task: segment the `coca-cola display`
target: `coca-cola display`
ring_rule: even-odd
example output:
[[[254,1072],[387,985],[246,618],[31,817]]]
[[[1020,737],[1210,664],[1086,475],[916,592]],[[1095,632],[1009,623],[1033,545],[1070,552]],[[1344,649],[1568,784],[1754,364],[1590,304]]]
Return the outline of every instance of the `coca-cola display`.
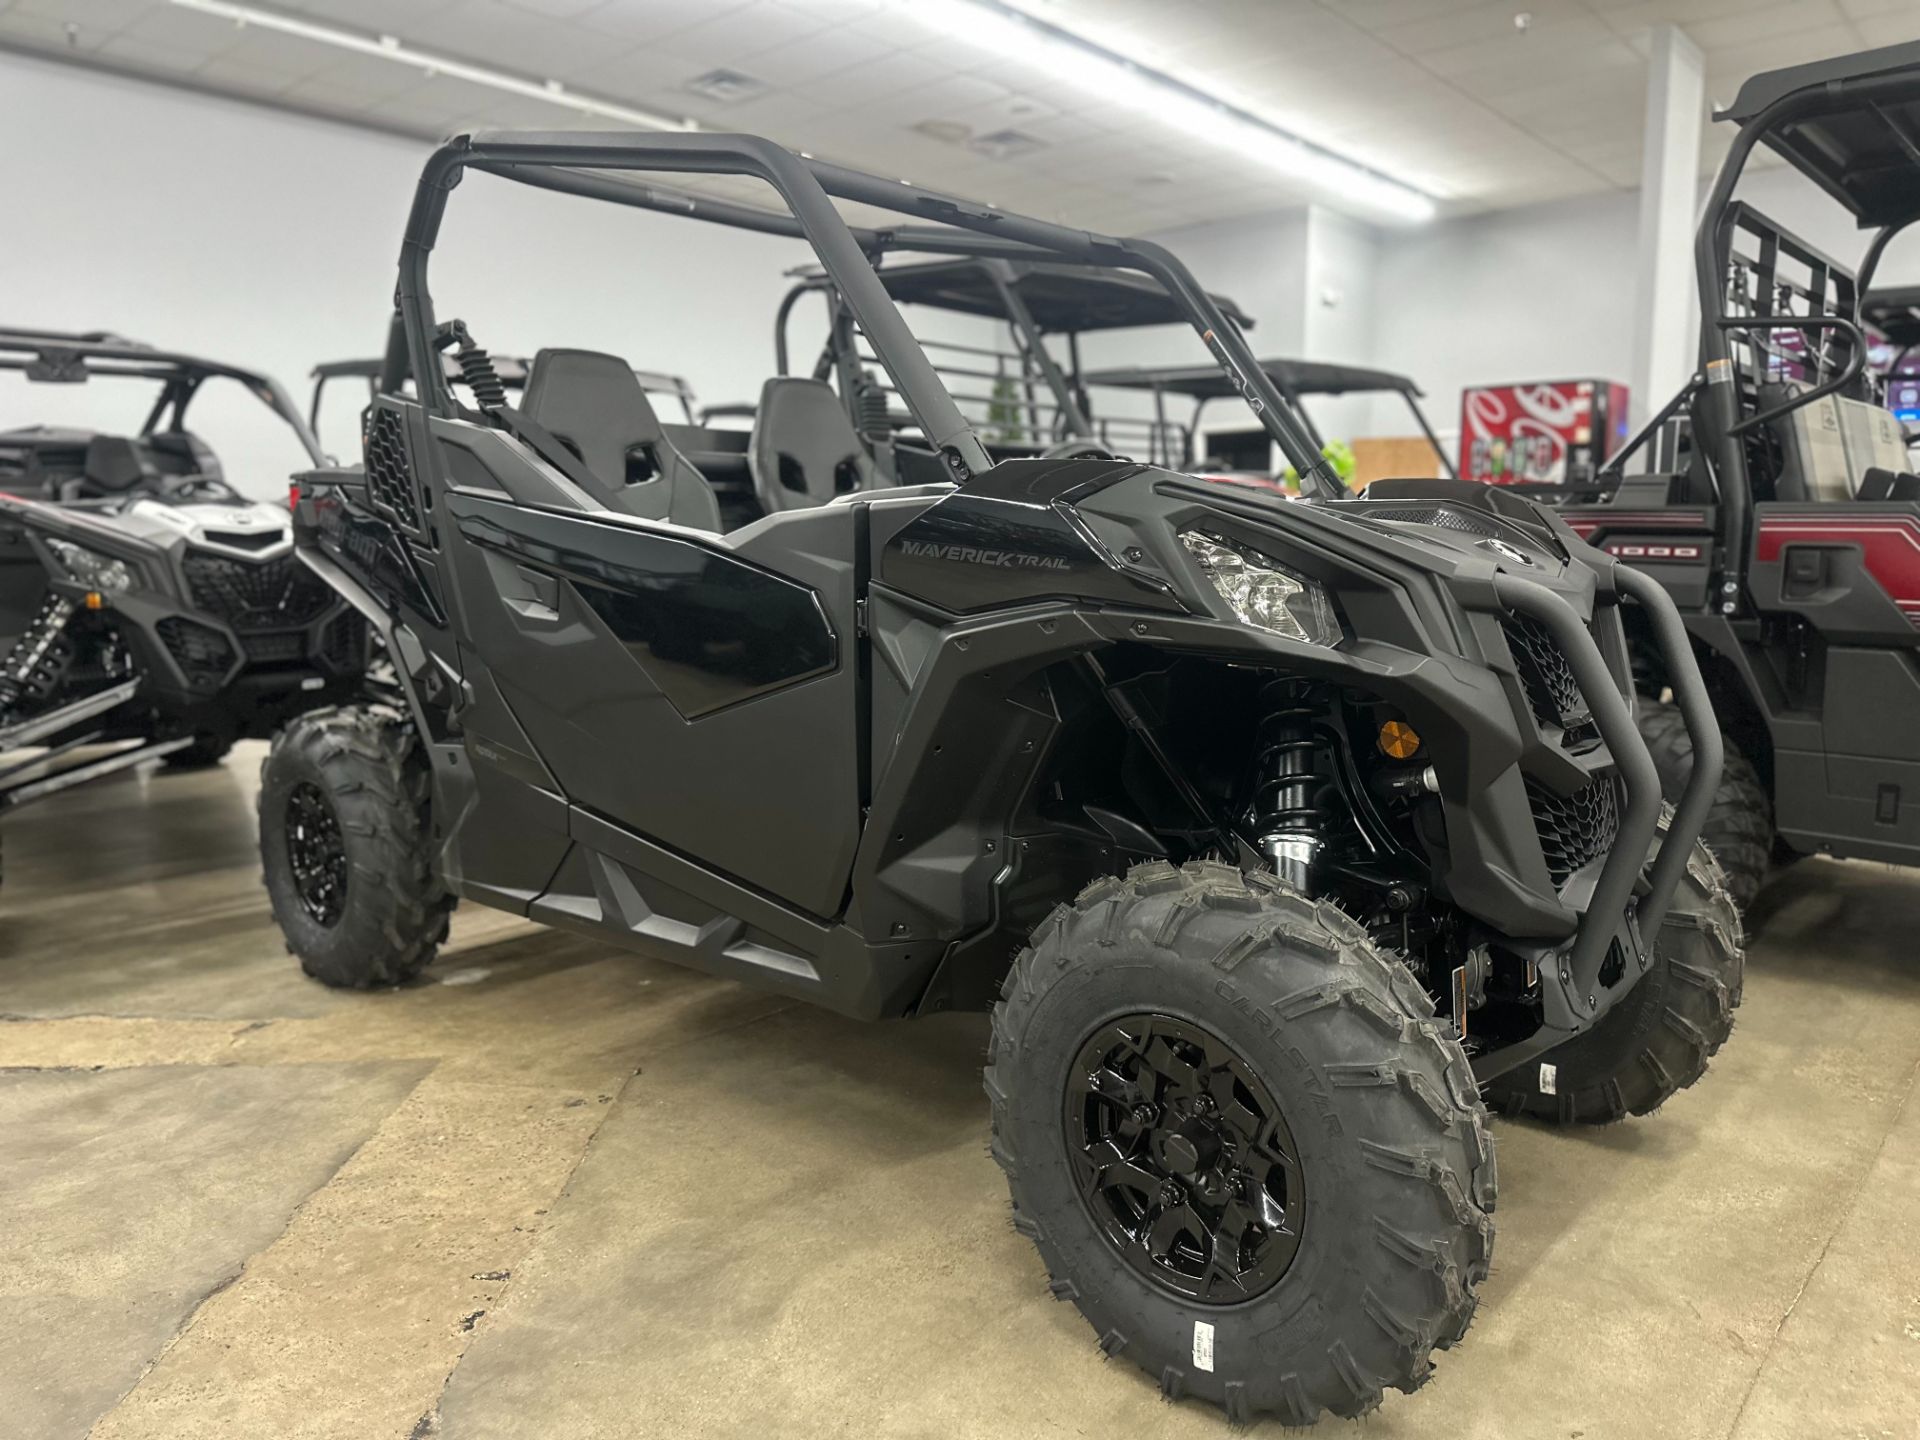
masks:
[[[1600,380],[1526,382],[1469,387],[1463,391],[1459,467],[1462,478],[1488,483],[1576,487],[1588,482],[1627,435],[1628,389],[1624,384]]]

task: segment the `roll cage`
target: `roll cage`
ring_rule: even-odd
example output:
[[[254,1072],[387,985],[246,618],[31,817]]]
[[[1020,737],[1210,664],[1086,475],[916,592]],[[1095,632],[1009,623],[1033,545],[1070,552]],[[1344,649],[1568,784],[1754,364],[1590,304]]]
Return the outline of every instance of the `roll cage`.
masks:
[[[0,371],[23,372],[29,380],[57,383],[83,383],[96,378],[130,378],[159,381],[161,390],[137,434],[142,438],[164,430],[185,430],[187,412],[205,380],[218,377],[237,381],[290,427],[314,464],[325,463],[315,434],[283,387],[270,376],[230,364],[167,351],[104,331],[66,332],[0,326]]]
[[[1263,359],[1258,366],[1295,409],[1317,447],[1326,443],[1303,401],[1310,396],[1340,396],[1375,393],[1400,394],[1425,438],[1431,443],[1451,479],[1459,480],[1457,468],[1428,421],[1419,402],[1425,395],[1409,377],[1369,368],[1293,359]],[[1082,378],[1089,388],[1111,387],[1151,393],[1155,409],[1155,422],[1186,436],[1188,464],[1200,459],[1191,453],[1192,437],[1199,433],[1199,418],[1209,403],[1235,397],[1226,375],[1214,366],[1159,367],[1132,366],[1089,372]],[[1193,401],[1192,409],[1184,422],[1167,418],[1166,397],[1170,395]]]
[[[469,168],[566,193],[807,241],[909,413],[954,480],[963,482],[995,464],[898,311],[871,258],[887,248],[1012,262],[1055,261],[1146,275],[1163,288],[1302,477],[1303,492],[1336,499],[1343,491],[1303,421],[1257,364],[1237,326],[1176,258],[1155,243],[1076,230],[796,155],[759,137],[724,134],[599,134],[491,131],[455,137],[437,149],[422,173],[405,233],[396,298],[404,346],[391,346],[380,388],[393,391],[407,372],[423,377],[421,401],[432,413],[461,414],[438,356],[441,339],[427,282],[429,259],[445,214],[447,195]],[[628,181],[601,170],[749,176],[769,183],[787,207],[787,213]],[[878,228],[849,226],[832,198],[883,208],[927,223]]]
[[[1182,464],[1186,451],[1174,452],[1175,431],[1167,425],[1093,413],[1080,355],[1080,336],[1101,331],[1187,323],[1187,317],[1166,290],[1143,276],[1053,261],[976,258],[920,259],[889,265],[887,250],[872,250],[875,271],[894,302],[993,320],[1007,325],[1011,349],[921,337],[921,343],[958,402],[986,407],[988,423],[1010,419],[1042,444],[1070,439],[1115,443],[1145,443],[1151,463]],[[804,270],[775,313],[776,373],[791,374],[789,330],[794,309],[806,295],[826,297],[830,332],[811,373],[814,379],[834,378],[843,394],[854,394],[854,371],[870,358],[859,350],[860,335],[844,314],[831,278],[819,270]],[[1244,332],[1255,324],[1232,300],[1215,294],[1213,303]],[[1065,365],[1047,344],[1049,335],[1065,338]],[[888,429],[896,430],[911,418],[889,408]],[[891,401],[891,386],[880,390]]]

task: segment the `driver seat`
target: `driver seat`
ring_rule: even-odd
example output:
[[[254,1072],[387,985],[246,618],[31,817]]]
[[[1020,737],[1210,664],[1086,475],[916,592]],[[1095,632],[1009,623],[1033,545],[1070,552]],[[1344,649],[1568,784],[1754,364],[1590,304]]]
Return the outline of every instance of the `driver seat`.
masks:
[[[583,349],[541,349],[530,363],[520,414],[548,432],[575,455],[592,483],[584,486],[609,508],[639,518],[713,531],[721,529],[717,500],[708,482],[670,441],[631,367],[618,356]]]
[[[836,392],[823,381],[794,377],[769,378],[762,391],[749,444],[749,467],[757,497],[767,514],[822,505],[846,494],[879,488],[887,483],[854,429]]]
[[[88,490],[101,495],[118,495],[157,481],[160,472],[142,442],[131,438],[96,434],[88,442],[85,453],[83,482],[73,488],[81,494]],[[78,498],[74,495],[62,495],[64,499]]]

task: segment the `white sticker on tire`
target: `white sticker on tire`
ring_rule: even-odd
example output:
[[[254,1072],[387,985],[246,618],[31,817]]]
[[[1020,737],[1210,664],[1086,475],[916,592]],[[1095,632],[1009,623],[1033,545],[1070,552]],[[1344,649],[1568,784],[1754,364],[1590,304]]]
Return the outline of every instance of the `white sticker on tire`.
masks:
[[[1557,1094],[1557,1066],[1553,1064],[1541,1063],[1539,1067],[1539,1075],[1538,1086],[1540,1093],[1548,1095]]]
[[[1214,1369],[1214,1327],[1211,1323],[1196,1321],[1194,1325],[1192,1351],[1193,1363],[1200,1370],[1211,1373]]]

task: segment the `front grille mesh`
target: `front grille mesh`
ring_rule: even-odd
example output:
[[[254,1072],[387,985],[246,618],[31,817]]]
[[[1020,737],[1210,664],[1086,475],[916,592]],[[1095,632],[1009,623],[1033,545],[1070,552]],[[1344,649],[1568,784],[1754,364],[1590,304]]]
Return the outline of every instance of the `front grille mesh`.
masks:
[[[1598,777],[1569,796],[1560,796],[1530,777],[1525,782],[1530,808],[1554,888],[1562,888],[1574,872],[1609,851],[1617,836],[1621,806],[1619,780],[1611,774]]]
[[[156,630],[167,649],[193,686],[203,689],[213,688],[223,681],[235,658],[231,646],[218,630],[178,616],[169,616],[159,621]]]
[[[364,663],[367,647],[367,623],[358,610],[345,610],[326,626],[322,633],[319,653],[327,668],[340,675],[352,674]]]
[[[1503,627],[1517,670],[1537,723],[1570,731],[1583,728],[1591,717],[1570,663],[1556,640],[1543,624],[1529,616],[1515,615],[1503,619]]]
[[[303,626],[318,618],[334,601],[333,591],[290,552],[270,560],[247,560],[196,549],[187,554],[183,567],[194,603],[243,633]]]
[[[306,652],[306,637],[301,631],[246,635],[242,641],[242,648],[249,662],[256,664],[284,664],[301,660]]]

